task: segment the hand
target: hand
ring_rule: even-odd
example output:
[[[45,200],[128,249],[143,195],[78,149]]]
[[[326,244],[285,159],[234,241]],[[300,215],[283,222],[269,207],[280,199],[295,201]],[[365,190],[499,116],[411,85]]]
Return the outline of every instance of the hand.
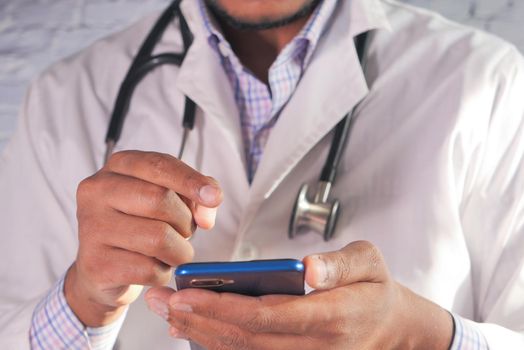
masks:
[[[270,295],[255,298],[228,293],[221,294],[199,289],[188,289],[176,292],[166,288],[151,288],[145,297],[151,308],[170,322],[170,334],[175,337],[189,339],[209,349],[429,349],[447,349],[451,341],[452,323],[450,314],[436,305],[416,295],[392,280],[381,254],[374,246],[367,242],[353,242],[340,251],[310,256],[304,259],[307,283],[318,290],[304,296],[292,296]]]
[[[193,248],[186,238],[191,236],[196,225],[207,230],[215,224],[216,207],[221,203],[222,193],[216,181],[199,173],[175,158],[165,154],[133,151],[115,153],[103,169],[80,183],[77,193],[77,213],[79,232],[79,246],[76,260],[67,273],[64,290],[67,301],[77,316],[86,326],[97,327],[110,323],[122,313],[126,306],[138,297],[144,285],[153,286],[165,285],[170,281],[171,267],[193,260]]]

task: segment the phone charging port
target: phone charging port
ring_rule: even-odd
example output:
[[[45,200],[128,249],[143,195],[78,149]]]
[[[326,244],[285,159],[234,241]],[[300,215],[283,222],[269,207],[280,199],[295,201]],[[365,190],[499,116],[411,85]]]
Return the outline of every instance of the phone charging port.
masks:
[[[222,279],[194,279],[189,283],[194,287],[205,288],[214,287],[218,287],[222,286],[225,284],[233,283],[231,282],[227,283]]]

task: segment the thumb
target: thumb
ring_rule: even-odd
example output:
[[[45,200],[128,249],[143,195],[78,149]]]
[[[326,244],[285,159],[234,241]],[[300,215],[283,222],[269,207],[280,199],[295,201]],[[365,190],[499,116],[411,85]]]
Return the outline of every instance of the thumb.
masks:
[[[195,222],[200,228],[206,229],[210,229],[214,226],[218,207],[221,203],[223,199],[223,193],[219,186],[217,181],[210,177],[207,179],[213,184],[211,185],[203,186],[199,191],[199,196],[201,200],[205,203],[214,203],[211,206],[194,203],[190,207],[192,211]]]
[[[217,212],[217,208],[210,208],[198,205],[193,209],[193,217],[197,226],[203,229],[208,230],[214,227]]]
[[[359,282],[384,282],[390,277],[382,255],[378,248],[366,241],[357,241],[349,244],[340,250],[326,253],[311,255],[304,258],[304,263],[306,271],[305,279],[308,285],[316,289],[330,289],[347,285]]]
[[[213,206],[209,206],[197,203],[186,197],[181,198],[191,211],[196,225],[205,230],[212,229],[215,223],[218,207],[222,202],[224,194],[217,181],[211,177],[207,177],[207,179],[212,185],[202,186],[199,191],[199,196],[202,202],[209,203],[213,203]]]
[[[176,292],[168,287],[152,287],[145,293],[144,298],[149,309],[162,318],[167,319],[169,314],[168,305],[170,297]]]

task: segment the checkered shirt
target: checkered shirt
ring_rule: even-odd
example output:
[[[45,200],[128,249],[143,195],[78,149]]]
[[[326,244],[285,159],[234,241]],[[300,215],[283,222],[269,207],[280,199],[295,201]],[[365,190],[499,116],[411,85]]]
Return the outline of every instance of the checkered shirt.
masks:
[[[61,278],[42,301],[37,305],[33,314],[31,327],[29,333],[31,349],[36,350],[108,350],[112,349],[115,343],[121,327],[124,321],[127,310],[116,321],[109,325],[96,328],[85,327],[78,319],[67,303],[63,290],[64,286],[64,278]]]
[[[474,322],[462,318],[455,314],[453,314],[454,328],[455,331],[453,341],[450,347],[450,350],[490,350],[486,340],[481,332]]]
[[[302,31],[284,48],[270,68],[268,77],[269,86],[257,79],[249,70],[244,67],[210,17],[202,1],[200,0],[202,17],[209,34],[208,41],[217,53],[232,86],[240,115],[247,166],[247,176],[251,183],[263,153],[263,150],[271,130],[277,119],[280,112],[292,95],[311,57],[326,24],[334,11],[337,0],[325,0],[316,8]],[[35,309],[29,334],[32,349],[56,350],[61,349],[81,350],[85,349],[106,350],[112,349],[124,320],[125,314],[112,324],[98,328],[88,328],[81,323],[67,304],[63,291],[64,280],[62,278]],[[455,326],[455,336],[450,350],[488,350],[486,340],[473,322],[461,318],[457,315],[453,315]]]
[[[303,73],[306,68],[329,20],[333,13],[338,0],[324,0],[319,4],[302,30],[285,46],[269,69],[268,76],[269,86],[259,80],[246,68],[241,63],[209,14],[204,3],[200,0],[200,7],[205,26],[208,32],[208,41],[218,54],[234,91],[234,95],[239,112],[246,159],[248,179],[251,183],[262,156],[263,150],[273,126],[276,122],[280,112],[292,95]]]

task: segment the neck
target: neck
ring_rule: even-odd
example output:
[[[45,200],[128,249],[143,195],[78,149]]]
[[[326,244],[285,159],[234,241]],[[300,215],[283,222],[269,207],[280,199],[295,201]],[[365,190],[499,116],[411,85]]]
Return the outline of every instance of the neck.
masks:
[[[308,15],[284,26],[263,30],[241,30],[233,28],[224,22],[220,22],[225,37],[231,45],[233,50],[244,66],[250,70],[258,79],[267,84],[268,82],[268,73],[270,67],[284,47],[297,35],[306,23],[310,16]]]

